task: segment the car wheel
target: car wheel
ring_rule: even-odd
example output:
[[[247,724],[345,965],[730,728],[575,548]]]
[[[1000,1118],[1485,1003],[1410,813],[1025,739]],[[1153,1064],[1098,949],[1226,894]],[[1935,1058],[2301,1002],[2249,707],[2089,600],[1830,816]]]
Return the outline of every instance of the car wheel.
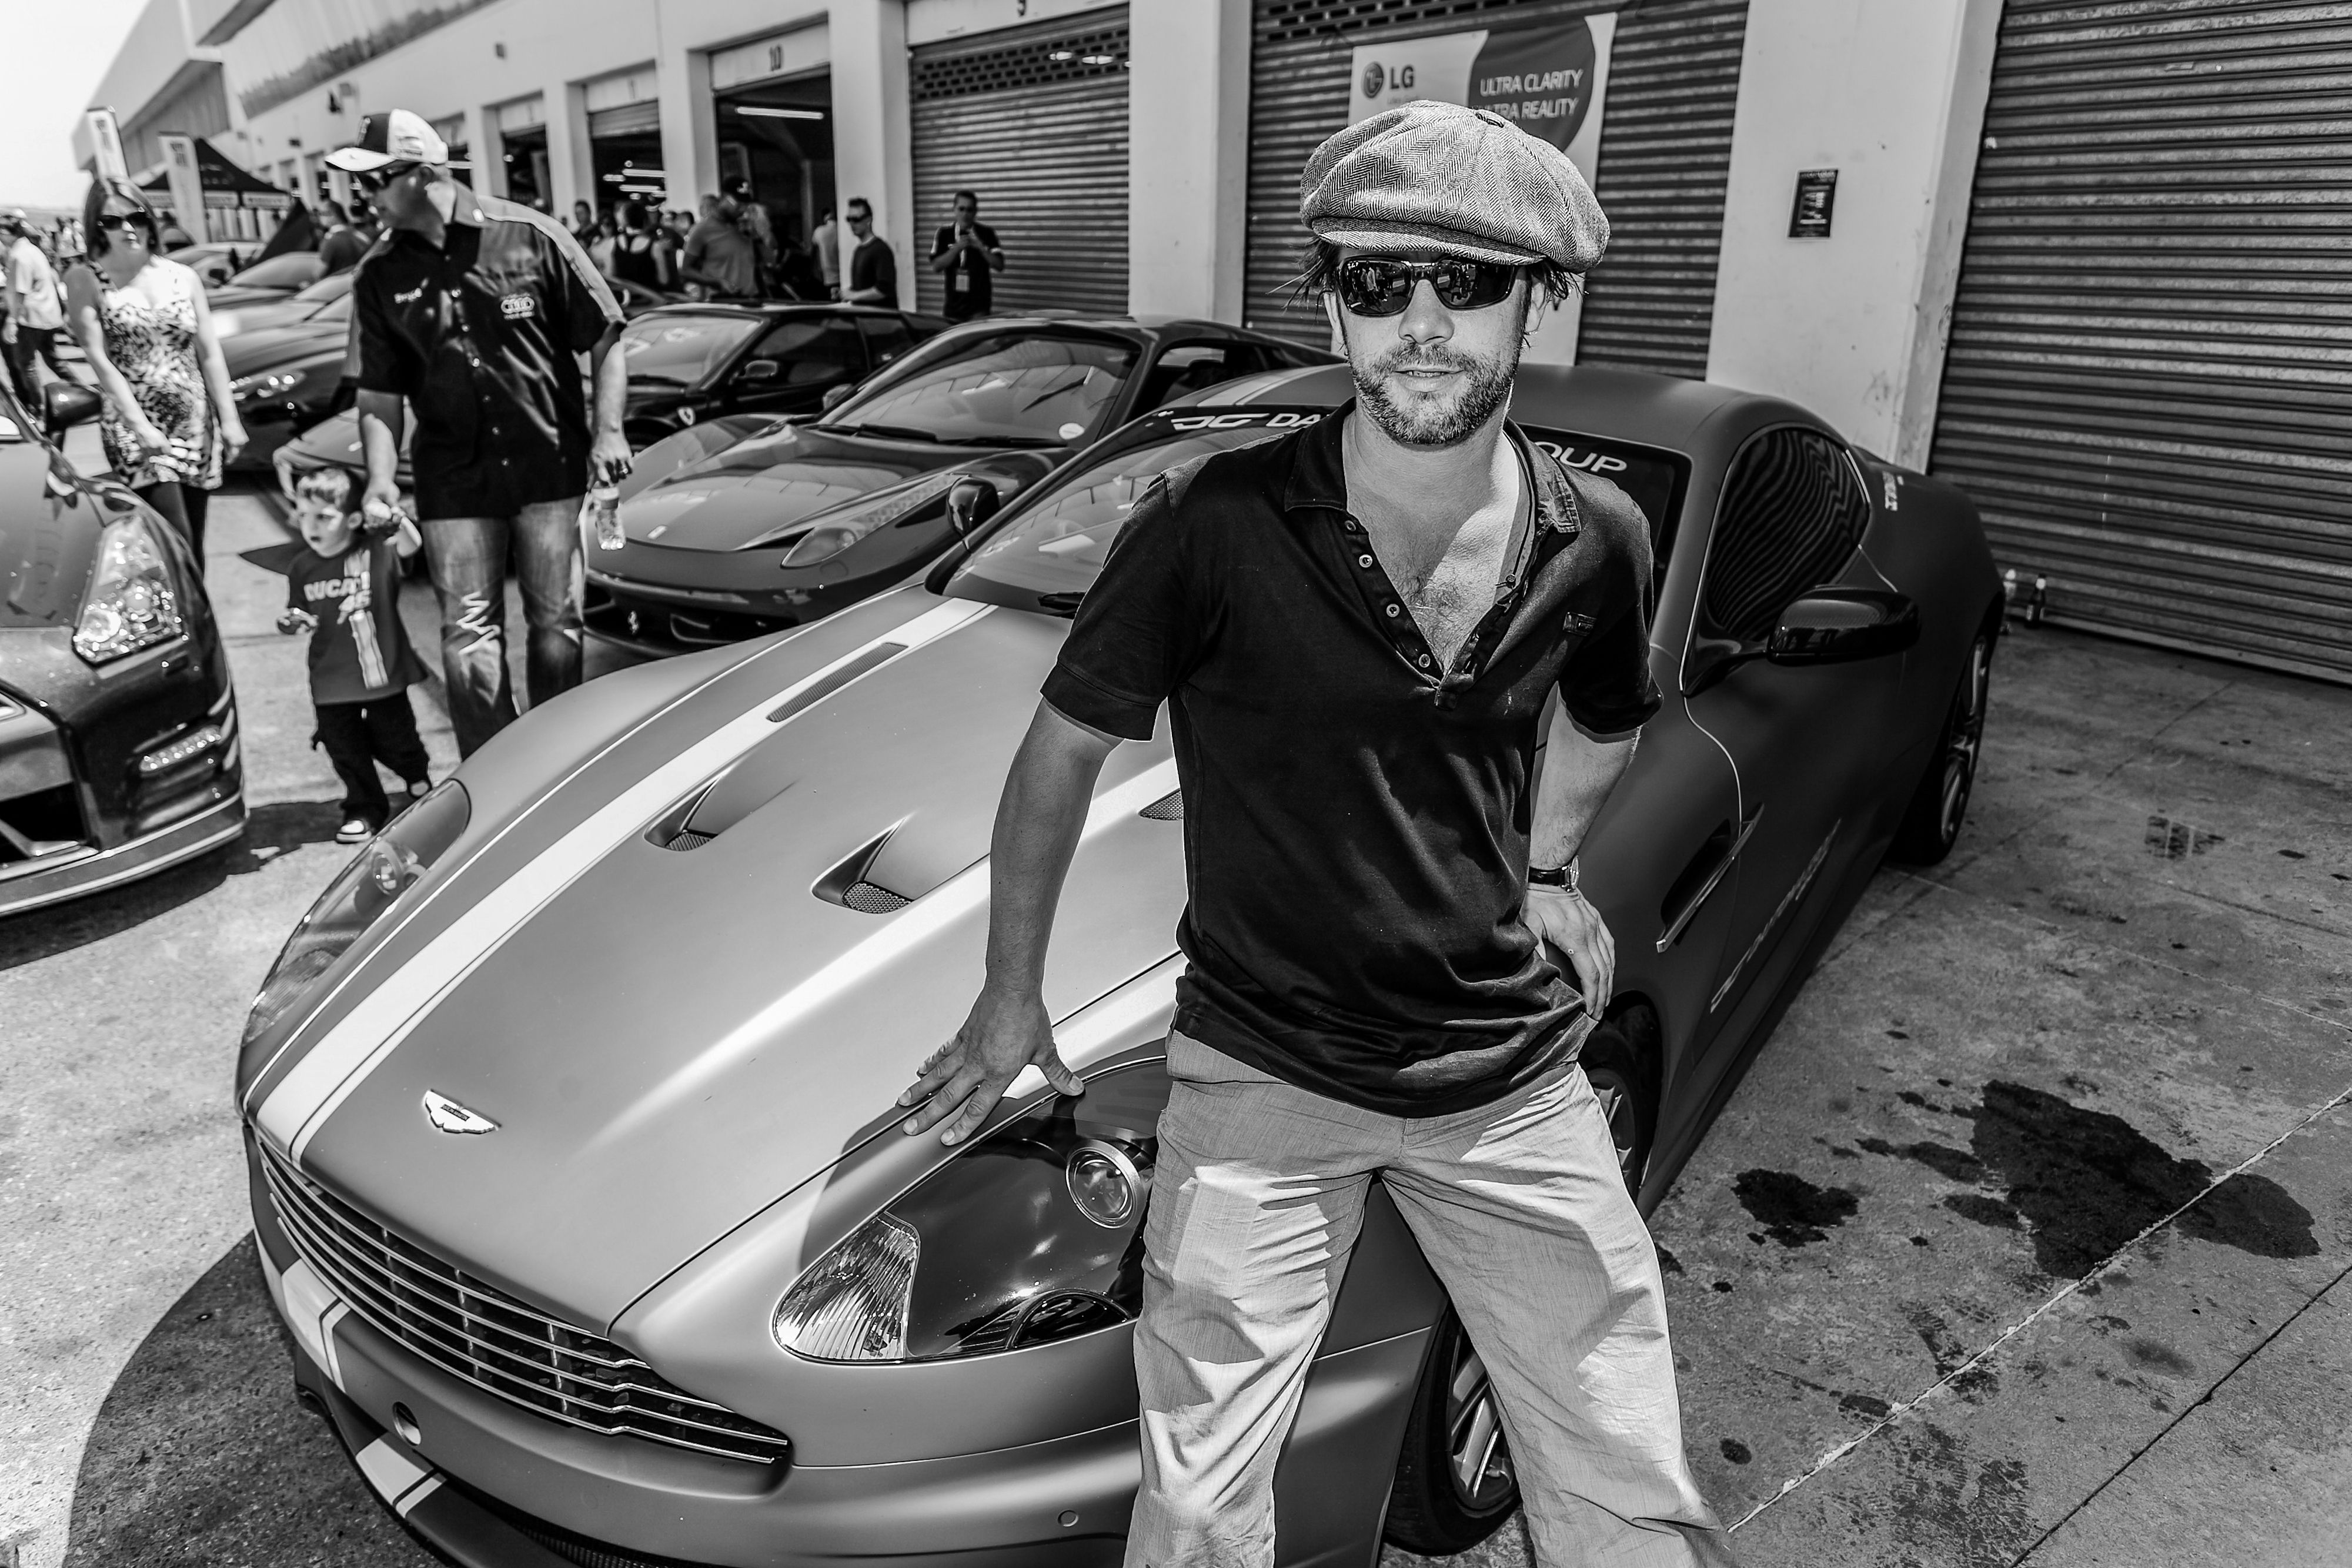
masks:
[[[1518,1491],[1490,1378],[1461,1322],[1449,1305],[1436,1329],[1416,1392],[1391,1496],[1383,1533],[1390,1542],[1419,1554],[1443,1556],[1465,1552],[1493,1534],[1518,1504]]]
[[[1956,688],[1937,745],[1889,848],[1890,858],[1917,865],[1937,864],[1950,853],[1964,823],[1980,753],[1989,694],[1990,669],[1998,626],[1995,622],[1979,632]]]
[[[1579,1060],[1609,1124],[1612,1139],[1629,1193],[1638,1193],[1646,1168],[1658,1111],[1656,1023],[1648,1010],[1636,1007],[1622,1010],[1601,1022],[1586,1040]]]

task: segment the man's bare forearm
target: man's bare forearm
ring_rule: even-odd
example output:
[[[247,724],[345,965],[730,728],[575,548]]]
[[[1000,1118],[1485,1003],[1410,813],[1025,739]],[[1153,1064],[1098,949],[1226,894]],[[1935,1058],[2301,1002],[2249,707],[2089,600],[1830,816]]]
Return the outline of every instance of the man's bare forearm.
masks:
[[[595,434],[617,434],[621,432],[625,412],[627,373],[626,356],[614,352],[619,341],[620,329],[615,326],[609,328],[591,350],[594,396],[593,416]]]
[[[1034,996],[1042,990],[1046,950],[1062,887],[1082,832],[1100,768],[1116,742],[1072,722],[1041,702],[1010,770],[995,822],[992,843],[991,916],[987,951],[987,985],[993,990]]]
[[[399,394],[362,390],[357,393],[357,411],[369,483],[390,483],[397,474],[399,446],[403,432],[404,413]]]
[[[1576,855],[1590,827],[1633,759],[1639,735],[1608,742],[1592,740],[1579,730],[1563,709],[1557,709],[1549,736],[1548,754],[1533,810],[1530,840],[1530,864],[1544,866],[1562,865]]]

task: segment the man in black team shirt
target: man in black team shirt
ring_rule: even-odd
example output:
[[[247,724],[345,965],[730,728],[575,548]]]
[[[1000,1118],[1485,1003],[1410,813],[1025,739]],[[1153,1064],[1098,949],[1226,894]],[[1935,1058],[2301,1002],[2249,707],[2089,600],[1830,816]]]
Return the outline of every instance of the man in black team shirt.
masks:
[[[847,283],[842,298],[845,301],[895,308],[898,304],[898,282],[895,256],[890,246],[875,233],[871,206],[863,197],[852,198],[844,210],[856,244],[851,257]]]
[[[516,716],[505,655],[504,574],[512,557],[529,624],[528,691],[533,706],[579,684],[583,668],[582,565],[578,517],[586,488],[626,476],[632,460],[620,427],[626,390],[625,357],[612,352],[624,316],[606,283],[575,239],[551,218],[506,201],[477,194],[450,176],[447,147],[418,115],[398,110],[363,119],[359,143],[330,152],[327,162],[359,177],[387,226],[356,269],[352,295],[359,420],[368,474],[362,511],[379,521],[398,503],[396,470],[405,401],[418,421],[412,455],[417,517],[442,611],[443,656],[451,718],[461,754],[469,755]],[[593,398],[583,395],[581,355],[588,355]]]
[[[929,262],[933,270],[946,276],[946,296],[942,313],[951,323],[968,320],[988,314],[992,306],[992,272],[1003,269],[1006,259],[994,230],[977,219],[979,199],[973,191],[958,191],[953,197],[954,221],[937,229]]]
[[[1612,993],[1613,942],[1577,884],[1575,854],[1660,702],[1649,671],[1650,538],[1643,514],[1615,486],[1556,465],[1505,417],[1533,317],[1601,256],[1607,221],[1570,160],[1495,112],[1419,101],[1350,126],[1316,151],[1300,183],[1311,278],[1352,364],[1358,400],[1296,434],[1179,465],[1139,499],[1077,614],[1008,779],[995,825],[985,982],[966,1022],[902,1096],[908,1132],[969,1137],[1018,1071],[1033,1064],[1065,1094],[1083,1088],[1056,1053],[1041,984],[1055,905],[1109,749],[1150,736],[1165,704],[1184,799],[1189,902],[1177,935],[1190,965],[1177,989],[1135,1344],[1143,1477],[1126,1550],[1129,1568],[1267,1568],[1274,1559],[1273,1473],[1377,1176],[1412,1228],[1493,1379],[1539,1563],[1678,1568],[1732,1561],[1685,1459],[1657,1257],[1622,1178],[1608,1126],[1575,1057]],[[1531,785],[1539,719],[1559,694],[1540,787]],[[1547,956],[1547,940],[1567,954],[1574,984]]]

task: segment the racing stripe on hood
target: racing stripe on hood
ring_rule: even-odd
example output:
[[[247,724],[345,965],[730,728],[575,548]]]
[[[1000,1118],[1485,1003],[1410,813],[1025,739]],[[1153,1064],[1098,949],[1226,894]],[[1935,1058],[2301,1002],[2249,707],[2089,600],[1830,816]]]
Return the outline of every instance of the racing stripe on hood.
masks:
[[[453,921],[396,971],[381,981],[292,1068],[266,1098],[256,1119],[260,1131],[299,1163],[318,1128],[446,995],[572,882],[685,795],[777,732],[778,723],[790,721],[796,700],[888,646],[894,660],[990,612],[991,606],[954,600],[924,612],[830,663],[780,693],[771,692],[614,798]]]

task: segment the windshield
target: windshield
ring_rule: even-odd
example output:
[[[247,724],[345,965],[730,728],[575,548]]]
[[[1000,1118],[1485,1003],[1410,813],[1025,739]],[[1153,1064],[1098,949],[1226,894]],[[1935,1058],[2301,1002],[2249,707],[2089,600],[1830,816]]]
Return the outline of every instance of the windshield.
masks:
[[[1115,339],[1040,332],[1034,329],[939,340],[919,349],[825,418],[821,427],[856,426],[919,431],[941,442],[1046,446],[1076,444],[1090,438],[1106,420],[1137,360],[1136,346]]]
[[[1129,512],[1153,479],[1166,470],[1206,454],[1241,448],[1315,423],[1328,410],[1296,408],[1160,413],[1136,422],[1105,445],[1095,461],[1075,469],[1021,505],[952,576],[946,591],[961,597],[1061,614],[1070,614],[1095,580]],[[1676,455],[1529,426],[1528,437],[1565,465],[1600,475],[1622,487],[1649,518],[1659,573],[1671,540],[1671,517],[1686,464]]]
[[[233,286],[291,290],[318,281],[324,264],[316,253],[292,252],[268,259],[234,275],[228,281]]]
[[[624,329],[618,340],[630,380],[686,386],[698,384],[714,367],[759,328],[757,319],[702,314],[661,314],[641,317]]]

